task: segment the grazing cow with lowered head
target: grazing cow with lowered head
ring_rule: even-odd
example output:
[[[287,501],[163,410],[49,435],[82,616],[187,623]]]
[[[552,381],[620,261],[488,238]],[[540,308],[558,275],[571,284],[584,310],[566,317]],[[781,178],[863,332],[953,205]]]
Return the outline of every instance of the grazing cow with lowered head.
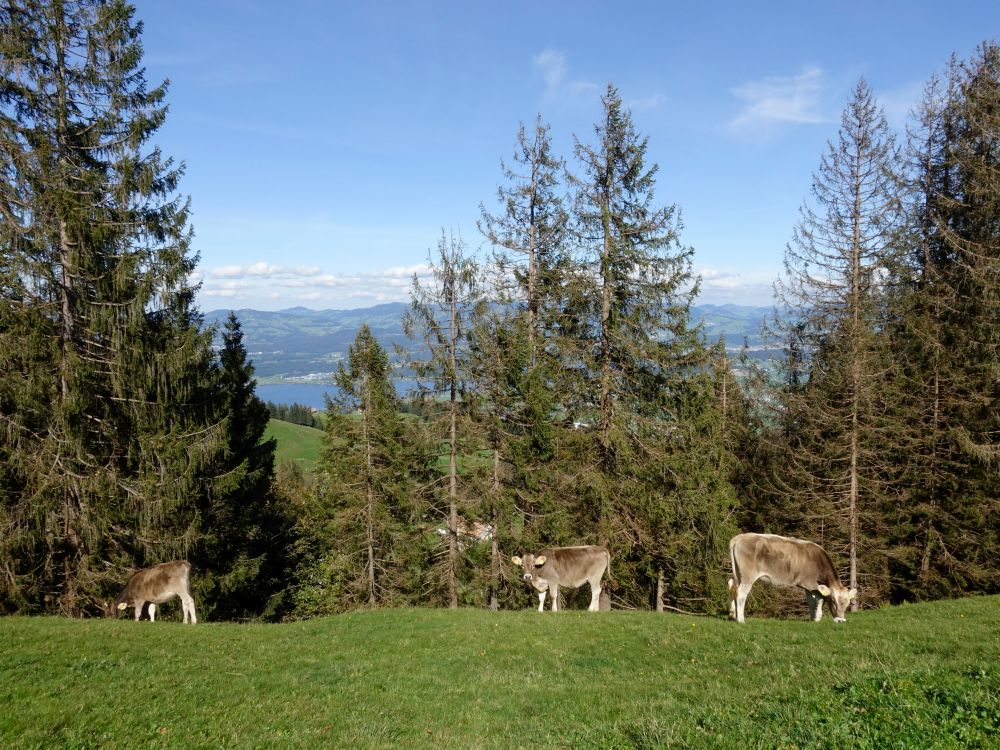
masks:
[[[601,580],[610,563],[610,554],[606,548],[598,546],[576,546],[572,547],[543,549],[536,554],[527,554],[523,557],[511,557],[513,563],[522,567],[524,580],[529,581],[538,593],[539,601],[538,612],[543,611],[547,591],[551,596],[551,611],[558,611],[559,586],[574,588],[589,582],[592,598],[589,611],[598,611],[602,592]]]
[[[823,548],[813,542],[770,534],[745,533],[733,537],[730,543],[731,560],[734,577],[729,580],[731,599],[730,616],[743,624],[745,601],[754,583],[759,579],[779,587],[797,587],[804,590],[813,621],[821,621],[823,602],[827,603],[834,621],[840,623],[846,621],[846,613],[850,603],[857,595],[856,589],[848,589],[842,586],[829,556]]]
[[[131,576],[118,599],[111,605],[109,614],[116,617],[129,606],[135,607],[135,621],[139,620],[145,603],[149,602],[149,611],[150,621],[155,621],[156,604],[161,604],[176,596],[181,599],[184,623],[197,623],[193,598],[189,591],[189,576],[191,565],[185,559],[157,565],[137,572]]]

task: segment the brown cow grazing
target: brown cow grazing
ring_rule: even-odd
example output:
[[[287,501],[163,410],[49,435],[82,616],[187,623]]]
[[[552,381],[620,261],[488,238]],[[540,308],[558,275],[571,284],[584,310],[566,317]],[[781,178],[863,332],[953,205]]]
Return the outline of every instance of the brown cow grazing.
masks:
[[[145,603],[149,602],[149,611],[150,621],[155,621],[156,604],[162,604],[177,595],[181,600],[184,623],[197,623],[193,598],[189,591],[189,577],[191,566],[185,559],[165,563],[141,570],[131,576],[120,596],[110,607],[109,614],[116,617],[129,606],[135,607],[135,621],[139,620]]]
[[[511,557],[513,563],[522,567],[524,580],[529,581],[539,594],[539,612],[543,611],[547,591],[552,595],[551,611],[558,611],[559,586],[574,588],[589,582],[592,598],[588,611],[598,611],[602,591],[601,580],[610,563],[610,554],[606,548],[598,546],[577,546],[573,547],[543,549],[536,554],[528,554],[523,557]]]
[[[745,601],[754,583],[759,579],[780,587],[797,587],[805,591],[813,621],[821,621],[823,601],[827,602],[835,622],[846,622],[845,616],[850,603],[857,595],[856,589],[848,589],[842,586],[829,556],[823,548],[813,542],[770,534],[745,533],[733,537],[730,543],[731,560],[734,578],[729,579],[731,600],[730,616],[743,624]]]

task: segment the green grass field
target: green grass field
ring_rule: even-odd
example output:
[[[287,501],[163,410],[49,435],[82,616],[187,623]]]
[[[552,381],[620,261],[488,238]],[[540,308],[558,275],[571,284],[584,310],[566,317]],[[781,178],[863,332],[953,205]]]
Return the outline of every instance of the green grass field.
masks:
[[[423,610],[374,611],[281,625],[180,624],[177,605],[164,607],[167,622],[0,617],[0,748],[426,747],[431,748],[1000,748],[1000,597],[981,597],[857,613],[846,623],[752,619],[742,626],[721,619],[645,612],[560,613]]]
[[[262,439],[275,438],[277,442],[275,458],[276,467],[286,461],[292,461],[298,464],[304,471],[308,473],[313,471],[321,455],[323,431],[317,429],[278,420],[270,419]]]

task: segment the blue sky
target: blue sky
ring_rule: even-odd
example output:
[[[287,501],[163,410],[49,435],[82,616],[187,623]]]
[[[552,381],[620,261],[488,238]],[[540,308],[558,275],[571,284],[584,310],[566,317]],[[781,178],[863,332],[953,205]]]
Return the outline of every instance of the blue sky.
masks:
[[[683,211],[682,243],[694,247],[694,268],[703,278],[700,303],[768,304],[784,251],[827,141],[835,138],[840,113],[859,76],[868,79],[893,126],[901,129],[928,76],[942,70],[952,52],[967,59],[979,43],[1000,31],[1000,2],[829,2],[717,2],[709,3],[550,1],[464,2],[326,2],[305,0],[138,0],[149,82],[170,78],[170,115],[154,141],[188,168],[181,189],[192,198],[201,308],[353,308],[407,299],[411,275],[426,272],[427,257],[444,230],[462,235],[471,250],[486,249],[475,225],[481,202],[492,208],[503,158],[510,160],[519,122],[532,123],[537,112],[551,125],[554,147],[574,170],[573,136],[588,142],[600,112],[600,95],[610,81],[617,86],[641,134],[648,136],[647,162],[659,164],[656,198]]]

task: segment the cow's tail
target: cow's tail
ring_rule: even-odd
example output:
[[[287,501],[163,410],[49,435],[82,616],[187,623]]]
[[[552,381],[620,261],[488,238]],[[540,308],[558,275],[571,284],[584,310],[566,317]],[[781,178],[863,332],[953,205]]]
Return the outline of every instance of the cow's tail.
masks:
[[[739,578],[735,549],[736,545],[736,536],[730,542],[730,556],[732,573],[732,577],[728,579],[728,587],[730,595],[730,605],[729,609],[731,618],[735,619],[736,615],[736,602],[738,591],[738,586],[737,581]]]

